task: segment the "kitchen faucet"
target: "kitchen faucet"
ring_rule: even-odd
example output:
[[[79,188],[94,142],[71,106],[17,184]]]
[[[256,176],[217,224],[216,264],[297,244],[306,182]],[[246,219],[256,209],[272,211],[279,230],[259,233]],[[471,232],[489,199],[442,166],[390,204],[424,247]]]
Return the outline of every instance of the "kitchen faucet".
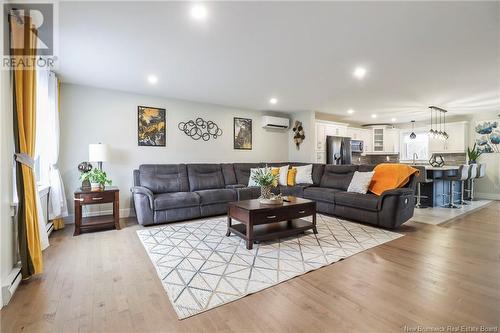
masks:
[[[418,156],[417,153],[413,153],[413,164],[414,166],[416,164],[416,160],[418,160]]]

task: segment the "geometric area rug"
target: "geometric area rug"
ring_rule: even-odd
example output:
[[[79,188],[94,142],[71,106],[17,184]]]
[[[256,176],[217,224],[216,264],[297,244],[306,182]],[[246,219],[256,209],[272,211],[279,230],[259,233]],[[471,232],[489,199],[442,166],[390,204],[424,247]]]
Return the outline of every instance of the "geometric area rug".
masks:
[[[342,220],[334,217],[317,214],[317,235],[309,231],[301,235],[255,244],[252,250],[247,250],[244,241],[234,234],[226,238],[227,221],[225,216],[164,225],[139,229],[137,233],[156,270],[171,303],[179,318],[184,319],[275,285],[292,278],[333,263],[360,252],[403,236],[386,230]]]

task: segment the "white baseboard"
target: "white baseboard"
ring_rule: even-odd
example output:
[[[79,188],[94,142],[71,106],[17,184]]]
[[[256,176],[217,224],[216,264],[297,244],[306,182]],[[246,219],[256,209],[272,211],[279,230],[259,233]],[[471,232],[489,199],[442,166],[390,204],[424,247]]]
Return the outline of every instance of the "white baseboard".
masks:
[[[114,212],[110,209],[111,210],[103,210],[96,212],[86,212],[82,213],[83,217],[91,217],[105,215],[110,215]],[[121,208],[119,214],[121,219],[122,218],[133,217],[135,216],[134,211],[132,208]],[[65,224],[74,224],[74,214],[71,214],[64,218]]]
[[[14,294],[22,279],[21,273],[21,269],[18,267],[16,267],[12,269],[12,270],[3,283],[1,290],[2,296],[2,306],[6,306],[7,305]]]
[[[481,193],[478,192],[474,193],[475,198],[481,199],[494,200],[500,200],[500,193]]]

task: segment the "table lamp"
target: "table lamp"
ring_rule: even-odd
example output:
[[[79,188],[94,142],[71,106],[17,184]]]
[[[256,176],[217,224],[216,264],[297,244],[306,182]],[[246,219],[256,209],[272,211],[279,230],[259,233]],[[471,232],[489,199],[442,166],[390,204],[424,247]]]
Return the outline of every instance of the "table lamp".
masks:
[[[98,169],[102,171],[102,162],[103,162],[107,161],[108,157],[108,148],[106,144],[99,143],[97,144],[89,144],[89,161],[92,162],[97,162],[98,164]]]

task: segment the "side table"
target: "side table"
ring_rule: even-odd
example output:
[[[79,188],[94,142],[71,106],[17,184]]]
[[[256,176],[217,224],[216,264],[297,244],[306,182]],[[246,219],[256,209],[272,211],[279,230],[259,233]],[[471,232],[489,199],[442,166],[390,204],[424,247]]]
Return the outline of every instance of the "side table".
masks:
[[[94,191],[78,189],[74,192],[74,205],[75,227],[74,236],[78,235],[83,231],[90,231],[98,229],[113,228],[120,229],[119,218],[119,189],[116,187],[110,186],[101,191]],[[90,217],[82,217],[82,207],[86,205],[102,204],[105,203],[113,203],[113,214]]]

